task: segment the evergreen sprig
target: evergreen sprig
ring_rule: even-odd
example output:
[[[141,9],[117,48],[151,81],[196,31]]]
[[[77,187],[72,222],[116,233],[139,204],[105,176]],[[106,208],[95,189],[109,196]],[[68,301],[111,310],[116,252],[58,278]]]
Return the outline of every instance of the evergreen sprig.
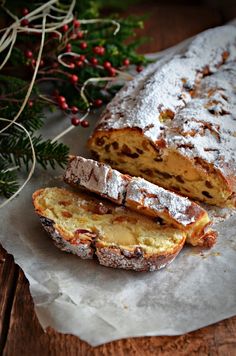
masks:
[[[15,193],[16,190],[18,189],[19,185],[16,172],[15,170],[9,170],[9,167],[8,162],[4,161],[1,157],[0,164],[0,195],[4,196],[7,198],[8,198]]]
[[[23,165],[28,171],[29,167],[29,164],[32,160],[31,146],[29,140],[27,136],[23,136],[20,132],[15,129],[15,133],[12,129],[12,133],[0,139],[0,157],[7,163],[17,165],[20,169]],[[33,136],[32,139],[33,144],[37,161],[42,167],[46,169],[49,164],[54,170],[56,163],[63,168],[67,161],[67,157],[69,152],[69,148],[61,143],[53,142],[49,140],[43,140],[42,136]]]
[[[101,17],[99,12],[105,7],[118,9],[114,0],[84,0],[77,1],[74,10],[74,14],[77,25],[73,21],[67,25],[68,29],[62,28],[62,42],[50,33],[46,35],[42,59],[36,81],[29,101],[17,121],[30,133],[34,147],[37,162],[45,169],[49,167],[54,169],[57,165],[64,167],[66,163],[69,151],[68,147],[61,143],[46,140],[36,132],[47,122],[43,112],[45,105],[53,110],[60,109],[68,116],[72,124],[77,126],[80,122],[79,117],[73,117],[77,112],[81,116],[87,110],[87,105],[80,95],[81,88],[88,79],[111,76],[116,76],[116,70],[125,71],[130,64],[137,66],[138,72],[148,61],[135,51],[142,41],[135,37],[135,31],[143,26],[142,18],[130,17],[121,19],[116,16],[107,17],[107,19],[117,20],[120,25],[120,31],[114,36],[114,24],[110,22],[87,24],[78,24],[78,19],[88,19]],[[35,61],[40,44],[40,37],[33,33],[29,34],[27,30],[19,32],[10,58],[0,75],[0,117],[10,120],[18,113],[27,92],[35,65]],[[0,134],[0,195],[9,197],[19,188],[18,177],[18,172],[29,171],[32,156],[30,140],[20,127],[13,125]],[[121,87],[121,83],[108,84],[103,80],[86,86],[85,94],[93,110],[110,101],[115,94]],[[39,4],[37,0],[28,1],[24,0],[5,0],[5,5],[10,11],[20,17],[22,16],[22,10],[33,11]],[[76,58],[69,57],[64,60],[72,66],[70,68],[63,66],[58,60],[59,54],[68,52],[68,47],[77,54]],[[12,18],[7,13],[0,8],[0,28],[10,25]],[[68,0],[60,0],[57,5],[64,9],[72,1]],[[103,54],[95,53],[96,46],[103,50]],[[0,130],[8,124],[0,120]],[[5,51],[0,54],[0,62],[4,61]],[[43,83],[50,84],[51,89],[47,88],[46,94]],[[89,122],[81,122],[82,127],[88,127]],[[86,59],[78,63],[79,54]],[[110,63],[112,70],[105,66],[106,61]],[[127,0],[126,4],[134,2],[136,0]]]

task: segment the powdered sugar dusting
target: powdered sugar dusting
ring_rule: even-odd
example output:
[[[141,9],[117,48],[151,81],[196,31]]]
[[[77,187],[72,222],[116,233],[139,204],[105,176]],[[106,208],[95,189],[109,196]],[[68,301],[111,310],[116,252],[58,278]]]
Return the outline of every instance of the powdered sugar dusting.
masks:
[[[172,126],[164,133],[169,146],[174,147],[184,154],[190,157],[199,157],[208,162],[213,163],[215,167],[223,171],[226,164],[230,165],[232,171],[236,172],[236,78],[236,61],[230,61],[220,67],[219,71],[209,76],[203,78],[198,90],[199,92],[198,97],[194,98],[181,110],[176,114]]]
[[[106,194],[106,185],[107,177],[109,172],[109,168],[105,165],[98,162],[80,157],[75,158],[77,159],[72,159],[69,164],[68,168],[65,173],[65,180],[70,180],[73,184],[78,184],[85,188],[88,188],[92,191],[96,191],[98,188],[102,194]]]
[[[132,178],[128,185],[126,198],[127,206],[131,203],[131,206],[134,202],[138,206],[142,206],[151,210],[157,213],[168,211],[171,217],[177,222],[185,226],[195,221],[197,216],[193,216],[193,213],[188,213],[188,208],[192,205],[191,201],[187,198],[181,197],[174,193],[170,192],[147,181],[141,178]],[[198,210],[201,210],[200,206]]]
[[[117,203],[122,204],[124,196],[126,191],[127,181],[121,173],[116,170],[110,169],[110,174],[107,181],[106,188],[106,196],[113,200],[117,201]]]
[[[118,204],[122,203],[126,188],[128,178],[116,170],[112,170],[110,166],[106,165],[90,159],[86,159],[82,157],[78,156],[72,159],[69,164],[66,171],[65,176],[65,180],[75,185],[79,185],[93,192],[95,192],[107,197],[112,200],[115,200]]]
[[[228,25],[205,31],[196,37],[183,53],[176,54],[171,58],[168,56],[150,66],[119,92],[108,106],[101,118],[97,130],[121,129],[129,127],[141,129],[147,137],[155,142],[161,134],[160,126],[163,126],[158,119],[162,114],[168,111],[174,114],[192,100],[190,90],[195,88],[196,82],[200,80],[203,76],[206,68],[212,73],[217,71],[223,60],[223,54],[227,52],[229,55],[228,60],[232,60],[236,58],[236,27]]]
[[[196,221],[203,210],[198,205],[191,202],[188,198],[182,197],[174,193],[153,184],[141,178],[127,176],[105,164],[96,162],[96,161],[78,156],[71,159],[65,174],[65,180],[69,183],[84,187],[89,190],[101,195],[119,204],[123,204],[131,209],[135,204],[138,209],[141,208],[148,209],[154,213],[158,217],[162,212],[167,218],[184,226],[188,225]],[[96,177],[93,176],[95,171]]]

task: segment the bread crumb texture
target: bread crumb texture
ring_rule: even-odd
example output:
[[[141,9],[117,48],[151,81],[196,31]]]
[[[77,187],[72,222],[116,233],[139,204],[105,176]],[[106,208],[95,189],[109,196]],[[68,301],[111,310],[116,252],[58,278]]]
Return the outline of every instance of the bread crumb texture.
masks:
[[[48,188],[40,190],[38,194],[35,193],[34,203],[38,214],[50,219],[54,222],[54,228],[59,230],[65,240],[71,241],[83,239],[93,240],[101,243],[105,246],[116,246],[130,250],[134,250],[136,247],[140,247],[146,254],[163,253],[171,253],[175,247],[185,239],[185,234],[180,230],[167,226],[160,225],[152,219],[122,207],[118,207],[105,201],[91,196],[84,193],[73,193],[63,189],[57,188]]]

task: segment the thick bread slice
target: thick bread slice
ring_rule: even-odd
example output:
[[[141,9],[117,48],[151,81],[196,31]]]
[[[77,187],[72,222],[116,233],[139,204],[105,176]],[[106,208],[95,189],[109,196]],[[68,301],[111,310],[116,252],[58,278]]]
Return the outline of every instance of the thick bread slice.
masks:
[[[100,264],[110,267],[129,269],[137,271],[154,271],[162,268],[174,260],[184,245],[185,239],[185,232],[175,228],[167,226],[162,226],[153,219],[139,214],[124,207],[121,207],[83,192],[74,193],[64,189],[56,188],[46,188],[36,191],[33,195],[33,202],[36,212],[39,216],[42,224],[45,229],[52,237],[57,247],[64,251],[73,253],[84,259],[90,259],[97,255]]]
[[[195,246],[211,247],[215,243],[216,237],[216,233],[208,228],[211,222],[206,211],[198,205],[187,198],[178,195],[153,184],[143,179],[125,175],[113,169],[109,166],[90,159],[86,159],[79,156],[71,156],[66,170],[64,178],[66,182],[75,187],[82,187],[96,193],[113,201],[118,204],[122,204],[130,208],[141,212],[146,215],[161,219],[166,223],[174,226],[186,232],[188,242]]]
[[[185,49],[171,57],[169,55],[149,66],[133,80],[126,84],[108,105],[89,141],[90,148],[96,155],[96,159],[109,164],[114,168],[134,176],[140,176],[158,185],[194,199],[218,206],[236,207],[236,94],[235,89],[236,67],[236,26],[227,25],[205,31],[192,40]]]
[[[128,183],[131,179],[130,175],[125,175],[116,170],[112,169],[109,165],[104,164],[91,159],[87,159],[80,156],[73,156],[71,155],[65,172],[64,177],[65,182],[75,187],[82,187],[92,192],[95,192],[108,199],[115,202],[117,204],[123,204],[126,193]]]

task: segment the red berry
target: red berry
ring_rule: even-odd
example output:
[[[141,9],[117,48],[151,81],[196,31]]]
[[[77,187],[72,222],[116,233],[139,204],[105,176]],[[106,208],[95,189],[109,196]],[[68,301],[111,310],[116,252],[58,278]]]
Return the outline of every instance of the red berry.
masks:
[[[112,67],[108,69],[109,75],[113,77],[114,76],[116,75],[116,69]]]
[[[41,59],[40,62],[39,66],[41,67],[45,66],[43,65],[45,64],[43,59]]]
[[[123,60],[123,65],[125,66],[129,66],[130,64],[130,60],[127,58]]]
[[[70,69],[74,69],[75,68],[75,64],[74,63],[70,63],[69,65]]]
[[[100,56],[104,55],[105,51],[105,48],[102,46],[100,46],[100,51],[99,55],[102,55]]]
[[[29,23],[28,19],[23,19],[21,22],[21,26],[28,26],[29,24]]]
[[[97,58],[92,57],[91,59],[90,57],[90,63],[93,65],[97,65],[98,63],[98,62]]]
[[[109,61],[105,61],[103,65],[104,69],[108,69],[112,67],[111,63]]]
[[[83,62],[83,60],[84,62],[86,58],[85,55],[80,55],[79,58],[79,60]]]
[[[76,19],[74,19],[73,24],[74,27],[76,28],[80,27],[80,22]]]
[[[79,110],[76,106],[72,106],[71,108],[71,112],[74,114],[77,114]]]
[[[31,61],[32,66],[35,66],[36,62],[35,58],[34,60],[33,58]]]
[[[95,107],[101,107],[103,105],[103,101],[100,99],[96,99],[96,101],[95,99],[93,103]]]
[[[59,104],[66,103],[66,98],[63,96],[58,96],[58,98],[57,99]]]
[[[33,103],[34,104],[32,100],[30,100],[29,99],[28,104],[30,108],[33,107]]]
[[[76,64],[76,66],[80,68],[83,67],[84,64],[83,61],[77,61]]]
[[[80,123],[80,119],[76,117],[72,117],[71,120],[71,124],[75,126],[78,126]]]
[[[85,128],[89,127],[89,122],[87,120],[83,120],[82,122],[81,120],[81,126]]]
[[[59,38],[59,34],[56,32],[51,32],[50,35],[51,38]]]
[[[77,34],[77,39],[82,39],[84,35],[82,31],[78,31]]]
[[[139,73],[142,72],[143,68],[141,65],[139,65],[136,67],[136,71]]]
[[[28,50],[27,49],[24,53],[26,58],[32,58],[33,56],[33,55],[32,51]]]
[[[77,75],[73,74],[70,76],[70,80],[72,84],[76,84],[74,83],[78,82],[79,79]]]
[[[88,45],[87,46],[87,42],[81,42],[80,44],[80,48],[84,50],[85,49],[86,49]]]
[[[101,46],[96,46],[93,48],[93,52],[96,54],[100,55],[104,55],[105,51],[105,48]]]
[[[29,13],[29,12],[28,8],[23,8],[22,11],[22,15],[25,16]]]
[[[69,27],[67,24],[66,24],[62,26],[61,31],[64,33],[68,31]]]
[[[66,102],[64,102],[60,104],[59,105],[62,110],[67,110],[68,108],[68,104]]]
[[[70,43],[67,43],[65,47],[66,51],[67,52],[71,52],[72,47]]]

